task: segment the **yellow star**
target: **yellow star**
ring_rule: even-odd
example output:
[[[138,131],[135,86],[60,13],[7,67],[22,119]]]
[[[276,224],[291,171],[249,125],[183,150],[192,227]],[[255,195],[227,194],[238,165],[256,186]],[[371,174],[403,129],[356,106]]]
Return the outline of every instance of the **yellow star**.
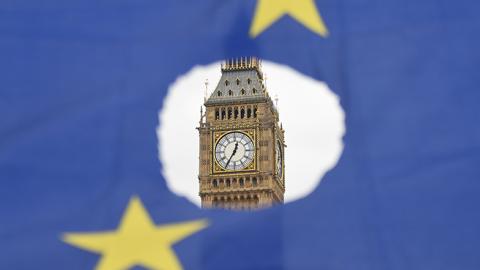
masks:
[[[166,225],[157,227],[152,221],[149,215],[143,206],[139,198],[134,196],[130,201],[119,227],[116,231],[89,233],[68,233],[63,236],[63,241],[82,249],[97,253],[101,253],[102,256],[96,267],[97,270],[114,270],[127,269],[136,265],[141,265],[151,269],[174,270],[183,269],[172,247],[172,245],[191,235],[209,226],[206,220],[199,220],[188,222]]]
[[[328,31],[321,17],[315,4],[314,0],[258,0],[254,18],[250,30],[250,36],[254,38],[264,31],[283,16],[288,14],[309,29],[314,32],[324,37],[328,36]]]

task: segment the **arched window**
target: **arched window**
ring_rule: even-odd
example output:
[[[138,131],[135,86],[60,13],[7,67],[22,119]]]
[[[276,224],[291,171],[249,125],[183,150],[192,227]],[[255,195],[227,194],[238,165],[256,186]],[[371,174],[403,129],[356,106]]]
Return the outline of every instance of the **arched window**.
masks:
[[[217,97],[218,95],[219,97],[223,95],[222,94],[221,91],[218,91],[217,93]]]
[[[229,81],[227,80],[225,80],[225,85],[228,86],[229,85]]]
[[[228,108],[228,119],[231,119],[232,117],[232,108]]]
[[[246,92],[243,88],[241,91],[241,95],[245,95],[246,93]]]
[[[222,108],[221,113],[221,119],[224,120],[226,116],[225,108]]]
[[[233,95],[233,91],[231,90],[229,90],[228,93],[229,96],[232,96]]]
[[[213,187],[218,187],[218,183],[216,179],[215,178],[212,182]]]
[[[252,185],[255,186],[257,186],[257,180],[254,176],[252,180]]]
[[[238,108],[236,107],[235,106],[234,113],[234,118],[237,119],[239,114]]]
[[[256,94],[257,92],[257,91],[254,87],[252,90],[253,94]]]
[[[215,119],[218,120],[219,120],[220,114],[218,107],[215,111]]]
[[[245,117],[245,112],[244,108],[241,108],[241,110],[240,115],[242,119]]]
[[[253,111],[253,117],[256,118],[257,116],[257,108],[254,108]]]
[[[231,185],[230,179],[227,179],[226,182],[226,186],[228,187],[232,186]]]
[[[251,116],[251,112],[252,114],[251,108],[248,108],[247,111],[247,118],[250,118]]]
[[[240,177],[239,184],[242,188],[244,186],[244,182],[243,178],[241,178]]]
[[[249,84],[251,84],[251,79],[249,77],[247,80],[248,85]]]
[[[238,78],[236,81],[237,86],[238,85],[240,84],[240,80]]]

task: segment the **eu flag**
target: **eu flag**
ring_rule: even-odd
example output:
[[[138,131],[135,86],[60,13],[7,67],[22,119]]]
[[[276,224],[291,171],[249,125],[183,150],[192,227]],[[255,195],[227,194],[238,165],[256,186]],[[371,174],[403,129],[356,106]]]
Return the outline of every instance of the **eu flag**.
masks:
[[[0,269],[290,269],[337,269],[374,270],[395,269],[480,270],[480,90],[480,3],[472,0],[443,1],[439,0],[234,0],[212,1],[173,0],[154,1],[144,0],[62,1],[4,0],[0,5]],[[168,87],[181,75],[198,65],[205,65],[224,59],[251,55],[288,66],[309,77],[325,82],[339,98],[346,117],[345,148],[336,166],[326,174],[314,192],[300,200],[261,211],[249,212],[203,210],[169,190],[158,156],[158,141],[155,132]]]

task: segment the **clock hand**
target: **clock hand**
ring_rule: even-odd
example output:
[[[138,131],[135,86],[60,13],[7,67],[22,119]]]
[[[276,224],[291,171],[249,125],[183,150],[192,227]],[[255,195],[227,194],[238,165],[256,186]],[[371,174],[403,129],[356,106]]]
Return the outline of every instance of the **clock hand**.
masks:
[[[235,147],[233,151],[232,156],[235,155],[236,152],[238,148],[238,142],[236,142]]]
[[[235,147],[232,153],[232,154],[226,164],[225,167],[229,167],[228,166],[233,156],[235,155],[238,148],[238,142],[236,142]]]

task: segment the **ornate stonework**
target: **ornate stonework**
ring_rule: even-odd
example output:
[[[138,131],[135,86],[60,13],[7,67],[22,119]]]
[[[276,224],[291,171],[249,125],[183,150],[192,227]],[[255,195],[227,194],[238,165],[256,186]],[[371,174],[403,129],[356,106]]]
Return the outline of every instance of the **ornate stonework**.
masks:
[[[253,58],[242,58],[225,61],[221,66],[222,76],[214,91],[205,103],[206,110],[201,116],[200,124],[198,128],[200,137],[199,174],[200,197],[204,208],[220,208],[240,210],[248,210],[268,207],[274,204],[283,203],[285,188],[284,143],[284,131],[279,122],[279,114],[265,88],[260,60]]]

